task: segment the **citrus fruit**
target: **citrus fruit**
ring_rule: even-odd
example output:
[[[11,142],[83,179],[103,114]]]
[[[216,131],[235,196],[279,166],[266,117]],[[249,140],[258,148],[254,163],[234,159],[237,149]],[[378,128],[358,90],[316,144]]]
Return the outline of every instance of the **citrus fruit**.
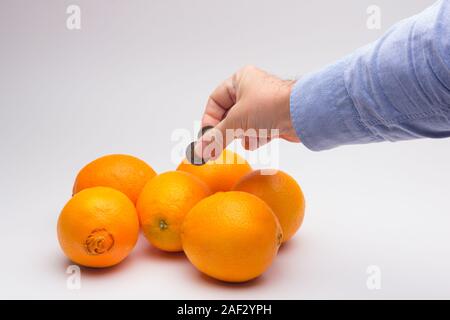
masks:
[[[208,186],[202,181],[196,177],[188,173],[179,171],[171,171],[158,175],[146,184],[141,194],[137,203],[137,209],[144,235],[151,244],[160,249],[166,251],[182,251],[180,235],[180,230],[182,222],[185,216],[196,203],[210,194]]]
[[[208,161],[206,164],[199,166],[194,165],[185,159],[181,163],[178,167],[177,170],[188,172],[198,177],[207,183],[213,193],[220,191],[229,191],[242,176],[252,171],[251,167],[246,160],[237,154],[229,150],[225,149],[216,160]]]
[[[73,195],[78,192],[87,188],[99,186],[110,187],[120,191],[127,195],[134,204],[146,182],[156,175],[155,171],[147,164],[143,161],[130,155],[115,154],[101,157],[87,164],[78,174],[73,188]]]
[[[139,232],[139,223],[135,207],[126,195],[112,188],[100,187],[94,187],[79,192],[65,205],[58,219],[57,230],[60,246],[67,257],[75,263],[89,267],[107,267],[115,265],[125,259],[136,244]]]
[[[184,250],[188,258],[198,270],[212,277],[223,281],[234,282],[242,282],[258,277],[270,266],[277,253],[282,237],[282,230],[275,215],[267,204],[256,196],[243,192],[233,191],[229,192],[219,192],[202,200],[193,207],[184,219],[181,236]]]
[[[293,236],[300,227],[303,221],[305,209],[305,201],[303,193],[297,182],[289,175],[279,170],[274,174],[266,175],[261,174],[261,170],[256,170],[241,178],[233,189],[239,191],[244,191],[256,195],[267,203],[272,209],[279,221],[283,231],[283,242],[285,242]]]

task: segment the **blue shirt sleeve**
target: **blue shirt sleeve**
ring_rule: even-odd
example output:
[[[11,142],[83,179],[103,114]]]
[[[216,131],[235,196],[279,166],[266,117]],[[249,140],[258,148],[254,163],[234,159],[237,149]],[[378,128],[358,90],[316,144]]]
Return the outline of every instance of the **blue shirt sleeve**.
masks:
[[[290,99],[291,117],[298,136],[305,146],[316,151],[328,149],[347,144],[358,144],[385,141],[395,141],[420,138],[437,138],[450,137],[450,0],[441,0],[419,14],[397,23],[381,38],[333,64],[299,79],[293,88]]]

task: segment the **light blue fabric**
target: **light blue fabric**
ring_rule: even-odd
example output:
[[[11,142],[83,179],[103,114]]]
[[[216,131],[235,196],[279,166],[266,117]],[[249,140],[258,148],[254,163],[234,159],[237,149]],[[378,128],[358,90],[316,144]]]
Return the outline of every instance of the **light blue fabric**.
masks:
[[[347,144],[357,144],[384,141],[395,141],[420,138],[437,138],[450,137],[450,0],[443,0],[438,2],[421,13],[397,23],[379,40],[358,50],[337,62],[298,80],[293,89],[290,98],[291,118],[297,133],[304,145],[312,150],[319,151]]]

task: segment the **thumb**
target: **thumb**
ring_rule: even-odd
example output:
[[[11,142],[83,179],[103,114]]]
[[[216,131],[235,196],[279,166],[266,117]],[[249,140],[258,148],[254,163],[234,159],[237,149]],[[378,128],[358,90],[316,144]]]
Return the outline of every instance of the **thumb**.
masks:
[[[234,133],[235,126],[234,125],[233,114],[228,113],[216,126],[209,130],[200,137],[195,146],[194,149],[195,154],[200,157],[206,162],[209,160],[214,160],[218,158],[222,152],[235,138]]]
[[[246,150],[253,151],[267,144],[272,141],[272,137],[266,137],[268,136],[262,137],[244,136],[241,141],[242,147]]]

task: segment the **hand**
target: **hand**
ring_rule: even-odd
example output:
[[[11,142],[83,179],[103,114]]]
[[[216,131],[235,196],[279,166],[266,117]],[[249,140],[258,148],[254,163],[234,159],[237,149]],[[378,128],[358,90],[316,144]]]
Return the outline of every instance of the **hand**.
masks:
[[[194,149],[196,154],[205,160],[217,158],[225,147],[235,138],[240,138],[243,145],[247,150],[253,150],[276,138],[281,138],[293,142],[300,142],[293,127],[290,116],[290,94],[294,81],[282,80],[253,66],[246,66],[240,70],[214,90],[208,100],[202,120],[201,127],[213,126],[214,130],[207,131],[200,139]]]

